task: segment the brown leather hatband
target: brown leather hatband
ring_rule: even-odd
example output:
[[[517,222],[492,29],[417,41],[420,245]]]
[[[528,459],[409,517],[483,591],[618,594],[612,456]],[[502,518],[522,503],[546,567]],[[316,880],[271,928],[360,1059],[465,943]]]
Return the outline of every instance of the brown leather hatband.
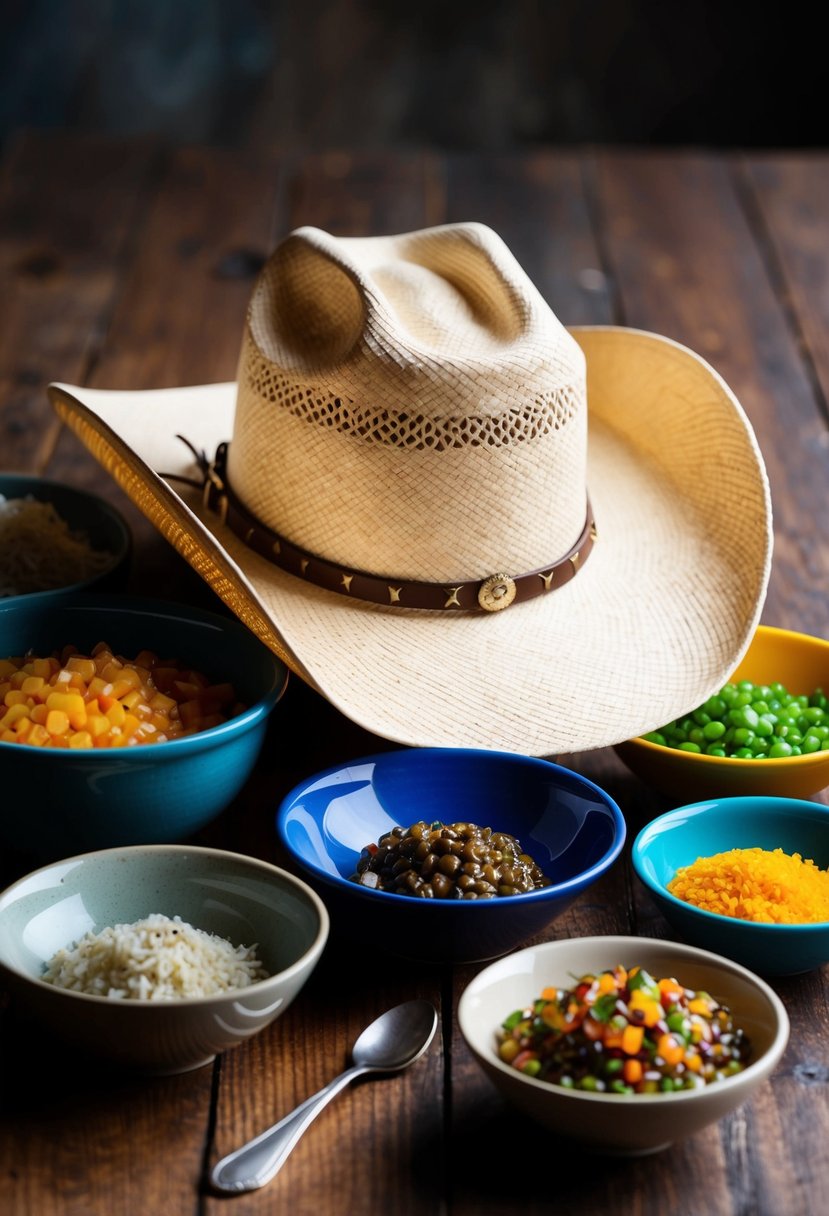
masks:
[[[357,599],[393,607],[435,610],[500,611],[514,602],[521,602],[560,588],[574,577],[591,552],[597,535],[589,498],[583,532],[569,551],[549,565],[519,576],[497,571],[488,577],[453,584],[395,579],[348,568],[319,557],[292,543],[270,529],[248,510],[231,488],[226,473],[227,443],[219,445],[214,462],[209,463],[197,453],[205,478],[203,492],[205,505],[219,514],[222,521],[251,549],[280,568],[323,588]]]

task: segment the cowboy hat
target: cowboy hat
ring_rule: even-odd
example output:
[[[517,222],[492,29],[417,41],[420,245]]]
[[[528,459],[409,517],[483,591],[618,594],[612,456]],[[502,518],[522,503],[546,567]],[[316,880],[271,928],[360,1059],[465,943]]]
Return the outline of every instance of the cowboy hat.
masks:
[[[618,327],[565,330],[499,237],[484,225],[467,223],[381,238],[337,238],[313,228],[297,229],[278,246],[258,281],[247,316],[237,383],[143,392],[110,392],[50,385],[52,405],[144,512],[235,613],[297,673],[353,720],[379,735],[409,745],[485,746],[545,756],[613,744],[691,710],[727,679],[749,643],[764,599],[771,558],[771,507],[765,469],[750,424],[732,392],[705,360],[668,338]]]

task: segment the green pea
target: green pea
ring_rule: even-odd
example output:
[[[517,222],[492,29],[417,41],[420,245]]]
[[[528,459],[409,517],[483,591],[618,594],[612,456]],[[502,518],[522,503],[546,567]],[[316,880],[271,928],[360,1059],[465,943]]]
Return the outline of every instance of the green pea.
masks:
[[[525,1075],[532,1076],[537,1076],[541,1069],[541,1061],[537,1059],[531,1059],[526,1061],[521,1070]]]
[[[720,739],[726,733],[726,725],[721,721],[711,720],[703,728],[703,735],[707,740],[712,741]]]
[[[643,737],[647,741],[661,745],[666,747],[666,736],[657,731],[647,732]]]
[[[725,699],[721,696],[714,695],[705,702],[703,708],[709,715],[712,720],[716,720],[722,718],[726,711],[727,705]]]
[[[810,754],[820,750],[821,742],[820,738],[811,732],[806,734],[801,745],[801,750],[803,754]]]
[[[679,744],[679,750],[698,754],[701,753],[701,747],[696,743],[691,741],[687,741]]]
[[[705,754],[721,757],[725,757],[726,753],[725,748],[715,743],[708,745],[705,749]]]
[[[753,754],[749,747],[739,747],[733,754],[734,757],[739,758],[752,758]]]
[[[577,1087],[580,1089],[595,1092],[599,1090],[599,1083],[596,1077],[590,1075],[586,1075],[577,1082]]]
[[[733,741],[740,747],[747,747],[754,741],[755,735],[753,731],[745,727],[740,727],[734,729]]]
[[[768,755],[770,759],[789,757],[792,752],[792,747],[784,738],[780,738],[769,747]]]
[[[609,1058],[605,1065],[605,1073],[608,1075],[612,1075],[621,1072],[623,1067],[623,1060],[618,1058]]]
[[[760,715],[755,729],[755,734],[763,738],[767,738],[774,734],[774,722],[770,716],[764,715]]]

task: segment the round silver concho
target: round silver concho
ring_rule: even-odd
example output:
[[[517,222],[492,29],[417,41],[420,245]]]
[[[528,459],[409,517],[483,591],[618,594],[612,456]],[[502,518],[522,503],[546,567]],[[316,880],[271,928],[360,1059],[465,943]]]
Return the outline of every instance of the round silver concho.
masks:
[[[516,584],[511,577],[503,573],[497,573],[488,577],[481,585],[478,591],[478,601],[481,608],[489,612],[497,612],[506,608],[514,601],[516,594]]]

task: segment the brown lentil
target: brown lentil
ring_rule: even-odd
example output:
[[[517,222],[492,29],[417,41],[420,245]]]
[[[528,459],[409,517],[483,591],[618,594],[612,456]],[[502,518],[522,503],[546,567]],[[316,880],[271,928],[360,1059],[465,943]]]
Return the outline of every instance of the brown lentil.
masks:
[[[552,884],[514,836],[470,823],[419,822],[407,827],[397,826],[363,849],[352,880],[368,887],[421,898],[456,899],[487,899],[524,893]]]

